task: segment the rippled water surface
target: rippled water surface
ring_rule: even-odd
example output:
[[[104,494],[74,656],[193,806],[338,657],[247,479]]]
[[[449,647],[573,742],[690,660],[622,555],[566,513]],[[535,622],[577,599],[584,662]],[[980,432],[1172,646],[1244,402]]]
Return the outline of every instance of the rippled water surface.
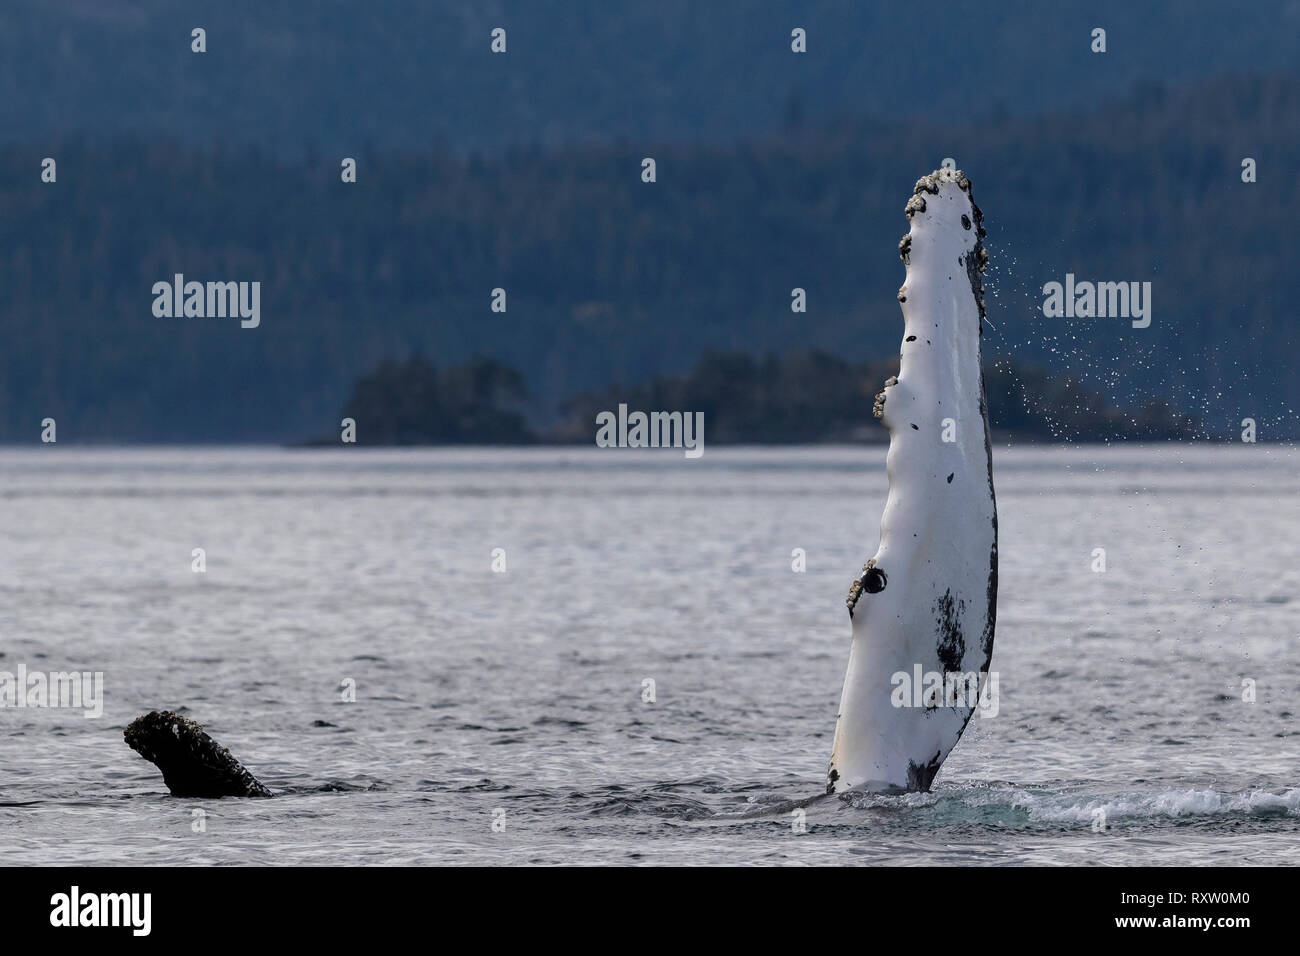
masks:
[[[11,863],[1148,863],[1300,863],[1300,458],[1294,450],[1255,446],[994,449],[1001,527],[1001,588],[993,668],[1000,674],[997,715],[974,720],[928,794],[812,799],[799,832],[795,805],[822,792],[850,635],[843,599],[856,570],[875,549],[886,488],[882,449],[707,450],[702,459],[641,450],[372,451],[0,449],[0,671],[103,671],[104,716],[90,720],[74,709],[0,708],[0,836]],[[122,743],[122,728],[139,713],[167,707],[193,716],[279,795],[270,800],[172,798],[156,770]],[[191,571],[193,548],[206,550],[206,574]],[[805,549],[807,573],[792,572],[792,549]],[[505,551],[505,574],[491,569],[496,548]],[[1105,548],[1105,573],[1092,571],[1096,549]]]

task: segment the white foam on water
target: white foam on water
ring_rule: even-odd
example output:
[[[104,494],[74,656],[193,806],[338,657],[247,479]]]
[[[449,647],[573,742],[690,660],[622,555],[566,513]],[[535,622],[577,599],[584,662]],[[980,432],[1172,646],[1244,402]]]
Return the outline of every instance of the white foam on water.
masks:
[[[1212,790],[1168,790],[1151,793],[1125,793],[1083,798],[1058,794],[1019,792],[1011,798],[1010,805],[1028,812],[1030,819],[1038,822],[1083,823],[1092,821],[1098,809],[1103,812],[1107,820],[1169,818],[1226,814],[1245,814],[1281,810],[1300,817],[1300,788],[1293,788],[1280,794],[1258,789],[1235,793],[1228,793]]]
[[[934,792],[915,792],[899,794],[886,794],[863,792],[852,792],[843,796],[854,809],[875,809],[916,810],[933,807],[940,801],[940,795]]]

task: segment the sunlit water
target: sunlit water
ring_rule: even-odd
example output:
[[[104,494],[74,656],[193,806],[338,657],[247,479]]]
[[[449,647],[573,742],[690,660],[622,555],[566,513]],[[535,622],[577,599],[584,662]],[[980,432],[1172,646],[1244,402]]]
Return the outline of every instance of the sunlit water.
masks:
[[[974,720],[927,795],[825,798],[806,806],[804,833],[791,804],[821,793],[850,638],[844,596],[857,568],[875,549],[884,494],[883,449],[708,450],[700,461],[648,450],[371,451],[3,449],[0,461],[0,669],[103,671],[106,691],[102,718],[67,709],[0,708],[0,837],[9,863],[1131,863],[1300,863],[1300,649],[1300,456],[1289,448],[1209,446],[994,450],[1001,526],[1001,589],[993,666],[1000,676],[998,715]],[[140,712],[172,707],[198,720],[279,795],[272,800],[172,798],[155,768],[122,743],[122,728]],[[794,548],[806,551],[807,573],[791,571]],[[192,571],[193,549],[206,549],[206,573]],[[1245,679],[1255,681],[1255,703],[1242,701]],[[496,548],[504,550],[506,573],[492,571]]]

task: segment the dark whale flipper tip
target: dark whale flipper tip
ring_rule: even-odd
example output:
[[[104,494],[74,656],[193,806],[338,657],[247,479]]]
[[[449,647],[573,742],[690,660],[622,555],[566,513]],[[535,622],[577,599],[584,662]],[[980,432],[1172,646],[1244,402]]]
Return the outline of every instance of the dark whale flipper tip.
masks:
[[[158,766],[171,793],[183,797],[214,797],[230,796],[269,797],[273,794],[195,722],[171,711],[154,711],[137,718],[124,731],[125,742],[140,755]]]

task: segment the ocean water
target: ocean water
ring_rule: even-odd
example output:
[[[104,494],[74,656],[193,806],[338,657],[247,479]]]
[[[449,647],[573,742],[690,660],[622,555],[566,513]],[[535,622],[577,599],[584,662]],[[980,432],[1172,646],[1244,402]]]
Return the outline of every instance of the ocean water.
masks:
[[[0,449],[0,670],[103,672],[103,716],[68,708],[0,708],[0,840],[13,864],[715,864],[1300,863],[1300,454],[1268,445],[1137,446],[994,449],[1001,532],[1000,602],[992,668],[1000,674],[996,715],[974,719],[927,795],[821,797],[850,636],[843,596],[863,560],[875,550],[885,493],[884,448],[712,450],[694,462],[673,451],[572,449],[472,450]],[[270,800],[173,798],[155,768],[124,745],[121,731],[137,714],[168,707],[196,719],[278,795]],[[791,571],[794,548],[805,549],[807,572]],[[205,549],[206,572],[192,571],[194,548]]]

